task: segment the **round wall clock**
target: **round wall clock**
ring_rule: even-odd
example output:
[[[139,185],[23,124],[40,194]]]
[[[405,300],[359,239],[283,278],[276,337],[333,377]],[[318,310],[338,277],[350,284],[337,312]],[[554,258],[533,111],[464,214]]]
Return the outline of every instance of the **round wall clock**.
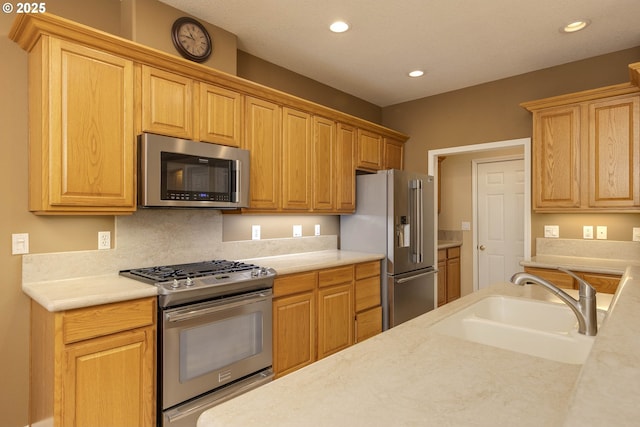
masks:
[[[212,41],[210,35],[202,24],[196,20],[189,17],[183,17],[176,20],[173,25],[171,30],[173,44],[182,56],[190,60],[197,62],[205,62],[212,52]]]

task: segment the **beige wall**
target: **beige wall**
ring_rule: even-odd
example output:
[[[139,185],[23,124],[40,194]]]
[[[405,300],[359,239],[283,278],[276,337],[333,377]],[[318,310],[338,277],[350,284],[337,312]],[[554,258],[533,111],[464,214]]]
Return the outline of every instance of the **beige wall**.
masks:
[[[629,81],[628,64],[640,61],[640,47],[626,50],[521,75],[464,89],[383,108],[383,124],[412,136],[405,146],[405,167],[409,170],[427,172],[427,152],[432,149],[445,148],[528,137],[532,135],[531,114],[518,105],[522,102]],[[631,240],[633,226],[640,226],[640,214],[534,214],[532,216],[532,241],[543,236],[543,228],[545,224],[559,225],[561,238],[582,238],[582,225],[608,225],[608,238],[616,240]]]

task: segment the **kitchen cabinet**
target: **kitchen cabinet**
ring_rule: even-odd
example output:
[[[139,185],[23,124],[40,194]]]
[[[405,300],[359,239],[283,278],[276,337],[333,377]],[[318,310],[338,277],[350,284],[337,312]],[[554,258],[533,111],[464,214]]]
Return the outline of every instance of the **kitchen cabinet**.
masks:
[[[38,214],[127,214],[135,211],[134,164],[135,149],[134,145],[133,106],[134,67],[132,61],[71,42],[43,35],[29,53],[29,131],[30,135],[29,154],[29,209]]]
[[[54,426],[155,426],[155,367],[156,303],[154,297],[59,312],[48,312],[33,300],[31,307],[31,350],[30,423],[34,424],[52,418]]]
[[[282,163],[282,209],[308,211],[311,207],[311,153],[312,121],[311,114],[285,107],[283,110]]]
[[[274,282],[273,307],[273,365],[276,378],[287,374],[381,332],[382,326],[382,313],[380,295],[380,261],[373,261],[299,273],[277,276]]]
[[[242,139],[243,109],[243,97],[240,93],[233,91],[214,85],[204,83],[200,83],[200,115],[199,119],[200,125],[200,131],[199,140],[206,142],[221,144],[236,147],[240,147]]]
[[[612,294],[616,292],[619,283],[621,279],[621,275],[585,272],[572,272],[576,275],[586,281],[594,287],[598,293],[607,293]],[[538,276],[549,281],[560,288],[571,289],[579,289],[579,285],[575,279],[569,275],[558,270],[533,267],[525,267],[525,272]]]
[[[354,268],[351,264],[350,266],[322,270],[318,272],[318,352],[317,356],[318,360],[352,345],[354,328],[354,305],[353,290]]]
[[[460,247],[438,249],[438,306],[440,306],[457,299],[461,297],[461,284],[460,280],[461,276],[460,261]]]
[[[195,97],[194,80],[188,77],[143,65],[141,79],[141,109],[142,131],[154,133],[186,139],[196,139],[194,131],[195,112],[197,103]]]
[[[335,166],[336,172],[336,212],[343,213],[351,213],[355,212],[356,202],[355,176],[356,164],[355,160],[356,152],[356,128],[342,123],[337,123],[337,142]]]
[[[357,134],[357,149],[356,168],[368,171],[375,171],[383,169],[384,161],[383,140],[382,136],[373,132],[362,129],[358,129]]]
[[[336,201],[336,191],[338,187],[338,181],[341,177],[338,174],[338,164],[340,160],[337,156],[336,151],[337,145],[336,122],[322,117],[313,116],[313,135],[311,152],[312,156],[311,173],[312,197],[312,210],[315,212],[332,212],[337,210]]]
[[[534,210],[541,212],[594,211],[640,211],[640,97],[638,89],[629,85],[618,85],[521,104],[533,113],[533,158],[532,165]]]
[[[250,208],[260,210],[276,210],[280,207],[281,157],[282,144],[281,137],[282,108],[277,104],[253,97],[245,97],[245,135],[243,147],[250,151]]]
[[[384,169],[392,169],[403,170],[403,153],[404,143],[390,138],[384,138]]]
[[[374,261],[370,262],[357,264],[355,268],[355,343],[360,342],[366,339],[382,332],[382,315],[380,273],[380,261]]]

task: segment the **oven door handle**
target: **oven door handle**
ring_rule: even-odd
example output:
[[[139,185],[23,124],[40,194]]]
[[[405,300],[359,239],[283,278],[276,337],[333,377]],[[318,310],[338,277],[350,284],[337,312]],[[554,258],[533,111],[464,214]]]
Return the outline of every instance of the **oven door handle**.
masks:
[[[218,302],[213,306],[198,308],[188,308],[165,313],[165,318],[168,322],[172,323],[190,320],[195,318],[238,307],[271,299],[272,297],[271,293],[262,292],[248,296],[243,296],[233,301]]]

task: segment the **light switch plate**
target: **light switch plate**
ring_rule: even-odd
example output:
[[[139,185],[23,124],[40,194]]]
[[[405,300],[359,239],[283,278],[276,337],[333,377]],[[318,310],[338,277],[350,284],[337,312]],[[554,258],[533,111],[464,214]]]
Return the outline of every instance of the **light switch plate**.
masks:
[[[558,238],[559,236],[559,226],[557,225],[545,225],[544,228],[544,237],[547,238]]]
[[[293,237],[302,237],[302,225],[293,225]]]
[[[320,231],[320,224],[315,224],[314,230],[315,236],[320,236],[321,232]]]
[[[252,240],[260,240],[261,238],[261,226],[259,225],[252,225]]]
[[[463,231],[467,231],[471,230],[471,223],[467,221],[462,221],[461,224],[461,230]]]
[[[606,240],[607,238],[607,226],[597,226],[596,231],[596,235],[597,239]]]
[[[593,226],[583,226],[583,238],[586,239],[593,239]]]
[[[632,241],[635,241],[640,242],[640,227],[633,227]]]
[[[30,253],[29,252],[29,233],[18,233],[16,234],[12,234],[12,255],[26,254]]]

